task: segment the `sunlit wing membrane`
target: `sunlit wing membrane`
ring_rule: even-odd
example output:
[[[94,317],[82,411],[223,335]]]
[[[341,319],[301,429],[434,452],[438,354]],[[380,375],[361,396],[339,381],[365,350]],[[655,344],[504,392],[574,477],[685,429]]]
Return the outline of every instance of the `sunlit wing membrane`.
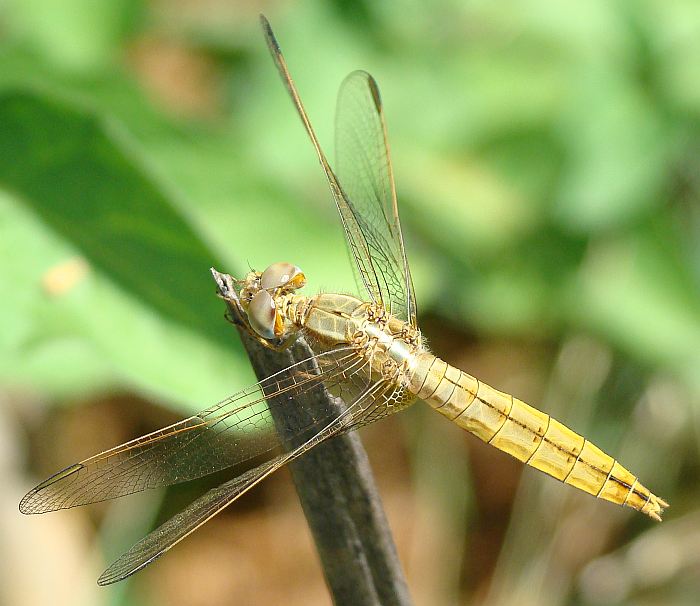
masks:
[[[393,386],[391,389],[385,389],[377,398],[378,404],[369,412],[361,417],[356,419],[348,426],[347,431],[352,431],[373,423],[381,419],[405,409],[416,401],[416,397],[412,394],[401,387]]]
[[[122,580],[144,568],[202,525],[275,470],[280,465],[287,455],[281,454],[269,461],[209,491],[130,548],[106,569],[98,579],[98,585],[107,585]]]
[[[276,66],[315,149],[317,156],[326,176],[343,225],[349,248],[359,272],[360,278],[365,289],[372,300],[383,305],[386,309],[390,308],[389,294],[383,287],[384,283],[377,269],[373,265],[369,244],[365,239],[357,217],[354,210],[347,202],[342,187],[330,166],[317,138],[286,65],[278,43],[265,17],[261,15],[261,21],[268,46]]]
[[[416,327],[416,305],[410,273],[405,253],[400,223],[392,168],[380,95],[377,85],[371,75],[363,71],[357,71],[350,74],[341,85],[338,97],[336,113],[336,173],[346,197],[346,203],[352,208],[372,259],[372,265],[379,275],[380,288],[392,314]]]
[[[316,389],[333,388],[335,384],[363,371],[365,362],[354,354],[349,347],[336,350],[319,354],[297,363],[230,397],[216,405],[182,421],[89,458],[56,474],[33,489],[21,500],[20,509],[25,514],[43,513],[111,499],[151,488],[166,486],[193,479],[240,464],[267,453],[274,453],[284,446],[269,411],[294,404],[293,398]],[[313,418],[302,419],[293,430],[301,441],[308,432],[314,433],[337,416],[337,411],[328,407],[315,410]]]
[[[351,431],[372,423],[404,409],[416,401],[416,396],[405,389],[403,385],[393,383],[388,386],[379,373],[358,372],[348,376],[345,380],[338,382],[334,385],[329,387],[329,391],[334,395],[339,397],[346,402],[352,402],[358,400],[362,394],[367,394],[372,385],[382,385],[380,392],[375,390],[375,401],[371,412],[355,417],[345,430]]]
[[[393,401],[391,394],[396,389],[386,382],[369,383],[352,404],[325,425],[321,426],[309,439],[289,452],[279,455],[205,494],[133,546],[104,571],[98,580],[99,585],[106,585],[122,580],[147,566],[241,496],[251,488],[282,466],[300,456],[324,440],[367,423],[368,418],[378,417],[378,411],[383,408],[385,415],[394,411],[389,406]]]

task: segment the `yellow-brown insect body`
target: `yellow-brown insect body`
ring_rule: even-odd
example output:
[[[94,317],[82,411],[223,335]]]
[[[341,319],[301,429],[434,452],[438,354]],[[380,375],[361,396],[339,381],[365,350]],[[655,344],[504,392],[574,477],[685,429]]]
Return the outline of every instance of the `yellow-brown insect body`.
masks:
[[[365,358],[369,369],[385,378],[407,387],[404,376],[414,362],[416,354],[422,351],[420,332],[404,322],[385,312],[381,306],[363,301],[350,295],[326,293],[309,298],[291,295],[279,306],[286,311],[288,320],[304,330],[305,334],[320,344],[323,349],[340,345],[353,346],[358,356]]]
[[[288,321],[325,346],[354,345],[358,356],[364,358],[372,372],[394,381],[461,427],[493,446],[563,482],[602,499],[633,508],[659,521],[667,503],[644,487],[632,473],[588,440],[546,414],[510,395],[499,391],[431,354],[422,344],[419,332],[374,304],[364,302],[352,296],[328,293],[308,298],[297,295],[286,295],[278,306],[285,310]]]
[[[427,352],[418,353],[409,380],[411,390],[442,414],[484,441],[555,478],[600,498],[636,509],[659,521],[667,503],[644,487],[632,473],[585,438],[574,432],[548,415],[452,366]]]

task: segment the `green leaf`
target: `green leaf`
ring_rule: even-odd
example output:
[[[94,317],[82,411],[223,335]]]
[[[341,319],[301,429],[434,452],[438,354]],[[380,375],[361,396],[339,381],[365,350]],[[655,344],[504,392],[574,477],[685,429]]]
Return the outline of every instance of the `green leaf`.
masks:
[[[8,361],[2,373],[6,380],[32,379],[31,383],[60,392],[72,392],[106,383],[126,383],[199,409],[241,387],[232,379],[249,380],[234,331],[223,321],[223,306],[218,299],[208,270],[217,260],[168,195],[144,167],[145,162],[127,148],[124,136],[89,112],[32,93],[18,91],[0,95],[0,186],[15,195],[4,199],[0,211],[0,232],[5,250],[2,256],[3,298],[10,311],[4,316],[0,352]],[[49,271],[81,256],[94,269],[64,293],[52,296],[41,282]]]
[[[47,225],[73,244],[96,266],[122,287],[169,318],[218,340],[223,339],[220,327],[221,305],[212,294],[213,288],[207,268],[221,264],[187,221],[144,167],[145,162],[127,147],[125,137],[115,126],[99,119],[91,113],[57,100],[22,91],[0,95],[0,183],[32,208]]]
[[[673,253],[677,236],[667,225],[661,224],[594,245],[571,292],[569,310],[572,317],[587,329],[597,332],[638,359],[671,372],[685,381],[698,392],[700,388],[697,370],[700,363],[700,300],[693,277],[687,269],[687,262]]]
[[[622,79],[619,74],[608,74],[605,69],[594,69],[582,75],[577,96],[579,101],[571,105],[570,112],[563,121],[562,129],[569,146],[569,165],[563,177],[554,214],[560,223],[574,231],[593,232],[628,223],[644,212],[660,203],[671,161],[674,144],[670,131],[657,112],[658,108],[649,103],[642,90],[637,90],[633,84]]]

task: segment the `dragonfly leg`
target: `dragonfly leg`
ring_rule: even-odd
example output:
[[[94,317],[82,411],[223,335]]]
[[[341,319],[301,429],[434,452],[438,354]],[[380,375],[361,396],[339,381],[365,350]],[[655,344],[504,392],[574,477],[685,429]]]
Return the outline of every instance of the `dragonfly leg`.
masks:
[[[226,296],[217,292],[217,296],[228,303],[229,307],[225,313],[224,316],[226,320],[235,325],[242,326],[254,333],[248,322],[246,313],[242,306],[238,297],[234,297]]]
[[[264,346],[274,351],[279,352],[286,350],[296,341],[299,333],[295,331],[285,338],[283,339],[268,340],[252,331],[253,336]]]

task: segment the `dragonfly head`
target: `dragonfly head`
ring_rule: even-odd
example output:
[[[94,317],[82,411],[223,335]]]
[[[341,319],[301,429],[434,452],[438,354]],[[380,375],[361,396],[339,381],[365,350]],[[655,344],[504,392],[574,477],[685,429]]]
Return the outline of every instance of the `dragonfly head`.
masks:
[[[267,339],[280,338],[285,332],[285,319],[277,304],[277,298],[282,295],[290,294],[303,287],[306,283],[305,275],[299,267],[288,263],[281,262],[272,264],[263,272],[251,271],[246,277],[240,294],[242,303],[247,313],[250,326],[261,336]]]

